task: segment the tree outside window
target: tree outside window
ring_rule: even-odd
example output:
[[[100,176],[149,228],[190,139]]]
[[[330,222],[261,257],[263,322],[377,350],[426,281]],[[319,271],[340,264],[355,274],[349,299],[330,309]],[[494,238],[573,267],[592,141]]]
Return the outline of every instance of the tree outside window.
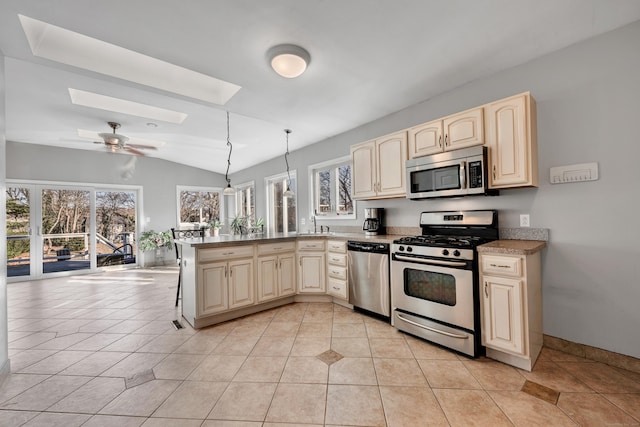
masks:
[[[312,202],[312,211],[318,216],[325,218],[351,218],[355,217],[354,201],[351,196],[351,166],[348,157],[326,162],[321,164],[311,165],[309,168],[309,179],[311,184]]]
[[[221,210],[221,189],[212,188],[182,187],[178,186],[178,222],[181,228],[191,225],[204,225],[215,219],[220,220]]]

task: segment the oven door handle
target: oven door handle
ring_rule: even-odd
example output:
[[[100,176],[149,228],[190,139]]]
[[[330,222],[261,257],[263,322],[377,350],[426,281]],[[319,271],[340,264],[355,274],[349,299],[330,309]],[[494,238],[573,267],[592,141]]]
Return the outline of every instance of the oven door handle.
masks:
[[[464,161],[460,163],[459,180],[460,178],[460,188],[463,189],[467,188],[466,175],[466,161],[465,163]]]
[[[447,336],[459,339],[468,339],[468,335],[463,335],[455,334],[440,330],[423,325],[405,318],[399,314],[395,314],[399,319],[405,322],[420,328],[425,329],[437,333]]]
[[[441,260],[423,259],[419,258],[402,256],[403,255],[394,254],[394,258],[398,260],[418,263],[423,264],[427,264],[443,266],[462,267],[466,266],[466,262],[447,261]]]

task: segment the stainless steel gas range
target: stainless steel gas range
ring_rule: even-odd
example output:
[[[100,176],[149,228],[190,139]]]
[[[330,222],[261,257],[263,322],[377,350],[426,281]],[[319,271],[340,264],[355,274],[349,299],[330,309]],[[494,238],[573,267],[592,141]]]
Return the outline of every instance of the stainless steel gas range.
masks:
[[[475,247],[498,238],[498,216],[495,210],[473,211],[422,212],[420,219],[422,235],[395,240],[391,247],[391,298],[392,310],[391,323],[398,329],[473,357],[481,353],[478,271],[478,257]]]

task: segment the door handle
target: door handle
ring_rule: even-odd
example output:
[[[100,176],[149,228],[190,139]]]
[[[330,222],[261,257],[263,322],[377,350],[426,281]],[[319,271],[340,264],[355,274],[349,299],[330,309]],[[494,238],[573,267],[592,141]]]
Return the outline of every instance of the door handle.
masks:
[[[488,298],[489,297],[488,292],[488,286],[487,282],[484,282],[484,288],[485,296]]]
[[[493,168],[493,178],[495,181],[496,177],[496,167],[494,163]]]
[[[226,279],[227,276],[227,268],[229,267],[225,266],[224,271],[224,275]]]
[[[447,146],[451,144],[448,141],[448,134],[445,134],[445,146]]]
[[[460,163],[460,170],[459,174],[460,182],[460,188],[462,189],[467,188],[466,177],[466,161],[465,163],[464,161]]]
[[[439,147],[442,147],[442,135],[440,135],[438,141]]]

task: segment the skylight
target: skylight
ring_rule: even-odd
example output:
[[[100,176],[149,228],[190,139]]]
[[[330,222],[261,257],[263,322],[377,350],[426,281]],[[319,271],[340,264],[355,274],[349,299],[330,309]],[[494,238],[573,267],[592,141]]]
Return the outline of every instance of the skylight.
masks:
[[[220,105],[224,105],[241,87],[237,85],[139,53],[22,15],[18,15],[33,55],[88,70],[189,97]]]
[[[187,118],[187,114],[157,107],[113,97],[102,95],[96,93],[69,88],[69,93],[73,104],[115,112],[156,120],[178,124],[180,124]]]

